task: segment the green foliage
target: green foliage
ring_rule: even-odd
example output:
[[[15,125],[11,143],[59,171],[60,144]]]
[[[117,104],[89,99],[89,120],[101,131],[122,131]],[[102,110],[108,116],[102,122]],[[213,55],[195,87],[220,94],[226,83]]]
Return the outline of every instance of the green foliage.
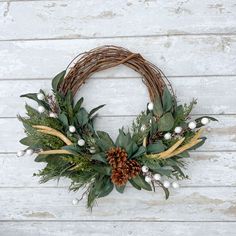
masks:
[[[144,146],[140,146],[137,151],[132,154],[131,158],[137,158],[144,155],[146,152],[146,148]]]
[[[50,108],[49,104],[48,104],[44,101],[39,100],[37,97],[37,93],[30,93],[22,95],[19,97],[25,97],[35,101],[40,105],[42,106],[47,110],[51,109]]]
[[[164,112],[168,112],[171,111],[171,110],[173,106],[173,99],[171,93],[170,93],[168,88],[166,87],[165,86],[163,94],[162,99],[163,108]]]
[[[86,189],[85,194],[87,194],[87,206],[92,207],[96,199],[107,196],[113,189],[114,185],[111,180],[111,176],[113,169],[107,161],[107,151],[113,147],[121,147],[126,151],[129,159],[135,159],[141,166],[146,165],[153,174],[157,173],[167,178],[183,179],[189,177],[184,173],[185,165],[184,159],[190,156],[187,150],[171,158],[163,159],[150,159],[147,154],[157,154],[166,150],[176,143],[179,137],[172,137],[169,141],[163,138],[165,132],[172,132],[176,126],[181,126],[184,131],[180,134],[186,138],[181,145],[187,144],[197,131],[188,129],[187,120],[191,111],[196,103],[195,99],[188,105],[177,105],[175,99],[165,86],[162,97],[156,97],[154,101],[154,107],[153,111],[141,112],[133,123],[130,131],[126,132],[121,128],[115,142],[111,138],[108,133],[101,131],[95,131],[93,123],[98,110],[105,105],[101,105],[88,112],[83,106],[84,98],[80,98],[74,105],[73,93],[69,90],[65,95],[58,91],[66,72],[62,71],[52,80],[52,86],[56,103],[52,105],[51,97],[47,95],[41,90],[45,97],[44,101],[38,100],[37,93],[33,93],[22,95],[22,97],[26,97],[35,101],[46,108],[46,112],[40,113],[30,106],[26,104],[26,109],[27,117],[18,117],[23,124],[27,136],[20,140],[21,143],[36,150],[66,150],[70,154],[52,154],[48,155],[38,154],[34,161],[39,162],[45,162],[46,166],[36,175],[40,177],[40,181],[43,183],[53,179],[59,180],[63,176],[71,179],[70,190],[76,191],[82,188]],[[130,184],[135,188],[139,190],[143,189],[149,191],[155,190],[154,181],[150,184],[145,181],[145,176],[140,173],[135,178],[129,179]],[[60,132],[69,139],[73,144],[67,145],[59,138],[55,136],[42,133],[33,128],[34,125],[43,125],[54,129]],[[164,191],[166,198],[170,197],[168,189],[164,187],[161,181],[155,181]],[[49,112],[57,110],[57,118],[52,118],[48,116]],[[124,193],[125,185],[123,186],[115,186],[116,190],[120,193]],[[203,137],[201,142],[190,149],[195,149],[204,144],[206,138]],[[78,139],[85,139],[85,145],[81,147],[77,143]],[[77,132],[73,133],[69,132],[69,125],[75,126]],[[197,127],[202,127],[201,118],[196,119]],[[210,120],[215,121],[216,119],[208,116]],[[90,152],[95,149],[95,153]]]
[[[122,194],[123,193],[126,186],[127,185],[119,186],[115,185],[116,190],[120,193]]]
[[[97,131],[97,134],[98,138],[96,140],[97,145],[99,146],[102,151],[106,151],[110,149],[112,147],[114,147],[114,143],[110,137],[109,134],[105,133],[107,132],[101,131]]]
[[[84,100],[84,99],[82,96],[77,102],[75,106],[74,107],[74,112],[76,115],[77,111],[78,113],[79,111]]]
[[[80,126],[83,126],[88,123],[89,119],[89,115],[87,111],[83,108],[81,108],[77,114],[77,119],[78,121]]]
[[[139,114],[135,121],[133,121],[131,130],[132,132],[132,140],[139,145],[140,145],[143,143],[143,139],[148,136],[149,132],[150,132],[151,128],[150,120],[152,120],[152,115],[151,113],[147,114],[145,112],[141,112],[140,116]],[[146,129],[142,130],[142,128],[143,127]]]
[[[159,153],[165,150],[166,147],[161,140],[157,141],[156,143],[150,144],[147,146],[147,153]]]
[[[102,175],[98,175],[92,184],[90,185],[89,190],[87,202],[87,206],[90,207],[92,207],[94,203],[94,201],[98,198],[104,197],[108,195],[113,189],[114,187],[113,183],[112,183],[110,178],[107,176]]]
[[[135,185],[136,186],[140,187],[138,188],[144,189],[148,191],[152,191],[152,189],[150,185],[150,184],[145,181],[144,177],[144,176],[140,175],[136,176],[134,179],[133,177],[131,183],[132,181]]]
[[[194,107],[194,105],[198,104],[197,103],[197,100],[195,99],[193,99],[190,103],[189,105],[185,104],[184,105],[184,117],[187,118],[190,114]]]
[[[90,117],[94,114],[100,109],[106,105],[104,104],[102,105],[101,105],[97,107],[92,109],[89,113],[89,117]]]
[[[155,100],[154,101],[154,105],[153,112],[155,116],[160,117],[162,116],[164,111],[163,110],[162,102],[161,98],[157,96]]]
[[[52,88],[54,92],[57,92],[59,87],[63,80],[66,73],[66,70],[64,70],[58,74],[53,78],[52,83]]]
[[[45,119],[46,120],[39,119],[37,124],[35,119],[29,119],[23,118],[19,116],[19,119],[23,124],[25,128],[25,132],[27,135],[28,136],[21,140],[21,143],[30,147],[31,148],[35,149],[35,148],[52,149],[58,149],[63,146],[63,142],[58,138],[57,137],[46,134],[41,133],[36,130],[37,129],[32,128],[32,125],[45,125],[51,123],[51,120]],[[58,124],[54,124],[55,126]]]
[[[102,152],[101,153],[97,153],[93,155],[92,154],[91,160],[94,160],[99,161],[103,163],[107,164],[106,154]]]
[[[161,131],[168,131],[172,129],[174,124],[174,119],[171,113],[169,112],[167,113],[166,113],[159,119],[157,123],[158,123],[158,130]]]
[[[174,178],[181,179],[188,178],[187,175],[184,174],[182,169],[186,168],[185,167],[185,163],[182,159],[181,161],[181,157],[175,157],[161,160],[157,159],[151,159],[144,156],[140,158],[139,159],[139,160],[141,164],[146,166],[155,173],[157,173],[163,176],[165,176],[169,178]]]

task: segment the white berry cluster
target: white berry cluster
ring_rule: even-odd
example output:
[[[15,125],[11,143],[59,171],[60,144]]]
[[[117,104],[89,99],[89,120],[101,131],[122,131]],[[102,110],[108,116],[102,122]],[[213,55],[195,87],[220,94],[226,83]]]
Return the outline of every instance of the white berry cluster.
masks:
[[[45,99],[45,95],[42,93],[38,93],[37,95],[37,99],[41,101]],[[46,110],[44,106],[40,105],[38,107],[38,112],[40,113],[44,113],[45,111]],[[53,118],[57,118],[58,117],[57,114],[53,112],[49,112],[49,117]]]
[[[154,174],[150,172],[148,167],[146,166],[142,166],[142,171],[145,177],[145,181],[148,183],[149,183],[157,181],[161,181],[162,178],[160,174]],[[176,182],[174,182],[170,183],[170,182],[166,180],[165,179],[162,183],[165,188],[169,188],[171,186],[176,189],[177,188],[179,188],[179,184]]]
[[[45,99],[45,97],[43,93],[38,93],[37,95],[37,99],[41,101]],[[39,107],[38,105],[38,112],[41,113],[45,112],[45,108],[44,107],[40,105]]]
[[[21,157],[25,155],[28,155],[29,156],[33,154],[34,152],[34,150],[30,149],[26,149],[28,150],[21,150],[17,152],[17,157]]]
[[[196,128],[197,124],[195,121],[192,121],[188,123],[188,128],[192,130],[194,130]],[[175,127],[173,136],[175,134],[180,135],[183,130],[183,128],[179,126],[178,126],[176,127]],[[164,139],[166,140],[170,140],[172,136],[173,135],[169,132],[164,134]],[[205,125],[209,123],[209,119],[205,117],[201,119],[201,124],[204,125]]]
[[[192,130],[196,128],[197,124],[195,121],[191,121],[190,123],[189,121],[188,128]],[[181,134],[181,133],[183,130],[183,128],[179,126],[177,126],[176,128],[175,126],[174,133],[177,134]],[[201,124],[204,125],[208,124],[209,123],[209,119],[207,117],[203,117],[201,120]],[[172,134],[168,132],[164,134],[164,139],[166,140],[170,140],[172,136]],[[152,111],[154,108],[154,104],[151,102],[147,104],[149,105],[147,106],[149,111]]]

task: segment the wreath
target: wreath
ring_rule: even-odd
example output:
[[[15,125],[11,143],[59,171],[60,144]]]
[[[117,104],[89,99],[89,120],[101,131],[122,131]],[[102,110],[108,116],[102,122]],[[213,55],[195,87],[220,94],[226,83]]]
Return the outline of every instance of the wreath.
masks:
[[[18,116],[24,127],[27,136],[19,141],[28,148],[17,152],[18,156],[36,154],[35,162],[46,162],[45,167],[35,175],[40,177],[41,184],[55,178],[65,177],[71,180],[70,190],[76,191],[80,189],[84,189],[81,199],[87,194],[87,206],[92,207],[96,199],[107,196],[115,188],[119,193],[123,193],[128,182],[138,190],[154,191],[158,186],[164,190],[166,200],[169,196],[170,187],[176,188],[180,187],[177,181],[188,177],[183,171],[186,165],[185,160],[189,155],[189,151],[197,148],[204,144],[206,138],[202,136],[203,127],[211,120],[216,122],[216,118],[205,116],[191,121],[189,116],[197,100],[193,100],[189,105],[181,105],[177,104],[176,98],[170,83],[159,68],[146,60],[139,54],[133,53],[126,49],[114,46],[103,46],[81,54],[76,57],[65,70],[55,76],[52,81],[52,93],[47,93],[41,90],[37,93],[32,93],[21,95],[37,102],[39,108],[35,109],[27,104],[25,104],[27,117]],[[120,65],[120,63],[136,71],[141,75],[150,95],[150,101],[145,110],[139,114],[128,131],[121,127],[115,142],[105,131],[97,131],[94,126],[97,111],[105,105],[101,105],[88,112],[83,106],[83,97],[75,103],[74,97],[78,90],[93,73]],[[74,199],[72,203],[77,204],[80,199]]]

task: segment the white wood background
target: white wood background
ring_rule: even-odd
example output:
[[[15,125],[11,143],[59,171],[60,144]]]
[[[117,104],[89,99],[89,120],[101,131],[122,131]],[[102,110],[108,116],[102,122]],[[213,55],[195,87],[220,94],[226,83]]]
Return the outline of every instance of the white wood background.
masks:
[[[163,236],[176,235],[197,236],[236,235],[236,0],[230,0],[116,0],[70,0],[0,0],[0,142],[0,236],[93,235],[158,235]],[[182,181],[180,190],[171,191],[171,198],[166,202],[161,191],[156,193],[140,192],[128,187],[123,195],[113,192],[109,197],[99,200],[92,213],[86,210],[84,201],[75,207],[70,203],[80,193],[68,193],[68,180],[63,180],[58,186],[54,181],[40,186],[37,179],[31,175],[42,167],[42,163],[34,163],[31,157],[17,158],[15,154],[21,147],[18,141],[23,135],[22,127],[15,117],[17,113],[23,114],[24,100],[19,98],[20,94],[49,88],[51,78],[58,72],[64,69],[68,62],[78,53],[103,44],[112,44],[124,46],[135,52],[140,52],[164,71],[171,81],[181,102],[188,102],[193,97],[198,98],[198,105],[194,111],[194,116],[206,114],[216,116],[220,123],[211,123],[207,132],[208,140],[205,146],[194,152],[189,160],[188,170],[191,180]],[[106,107],[101,112],[96,127],[109,131],[114,138],[119,127],[129,125],[134,117],[144,108],[148,98],[146,88],[142,83],[139,75],[122,66],[117,68],[96,74],[81,90],[78,96],[85,95],[87,107],[107,103]]]

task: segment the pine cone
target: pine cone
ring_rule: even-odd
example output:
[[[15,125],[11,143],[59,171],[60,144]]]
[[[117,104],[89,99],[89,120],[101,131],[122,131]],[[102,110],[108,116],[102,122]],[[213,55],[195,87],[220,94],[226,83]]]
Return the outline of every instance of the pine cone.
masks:
[[[107,153],[107,158],[108,162],[112,167],[113,168],[122,168],[127,160],[128,155],[127,154],[125,150],[119,147],[114,147],[110,149],[109,150]]]
[[[140,173],[141,169],[141,167],[139,163],[135,160],[130,160],[126,162],[126,166],[128,175],[129,175],[129,179],[131,179],[135,177]]]
[[[111,179],[114,184],[118,186],[120,186],[125,185],[129,178],[129,176],[127,172],[127,169],[123,167],[124,168],[120,168],[114,169],[112,170],[112,174]]]

